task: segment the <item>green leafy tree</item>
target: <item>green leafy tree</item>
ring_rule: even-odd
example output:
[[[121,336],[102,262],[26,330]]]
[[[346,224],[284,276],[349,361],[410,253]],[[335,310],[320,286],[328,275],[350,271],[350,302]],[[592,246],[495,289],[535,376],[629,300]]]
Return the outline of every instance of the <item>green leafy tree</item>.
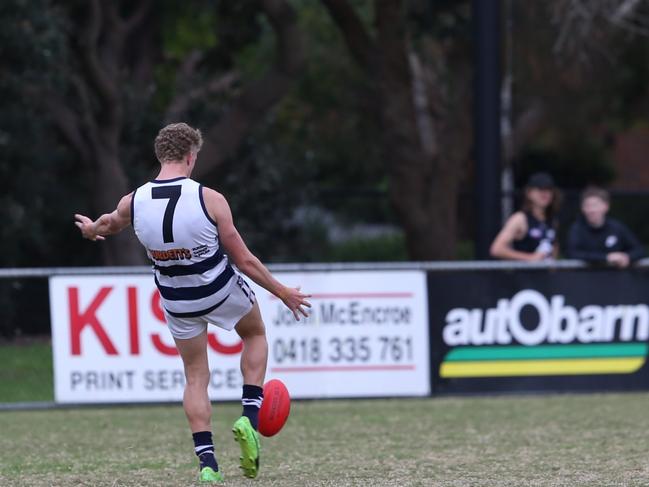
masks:
[[[282,98],[302,64],[301,39],[292,7],[283,0],[263,0],[252,2],[230,2],[192,1],[182,3],[144,0],[107,2],[92,1],[44,2],[44,10],[56,15],[63,25],[56,33],[62,40],[62,51],[56,61],[57,65],[46,72],[45,79],[60,74],[60,85],[24,79],[23,91],[42,107],[76,160],[76,171],[90,202],[78,208],[94,215],[112,210],[121,196],[128,193],[138,181],[155,170],[151,142],[162,121],[185,119],[204,127],[205,142],[196,173],[197,177],[208,175],[233,156],[252,128]],[[277,40],[276,50],[265,70],[252,79],[245,78],[234,61],[237,53],[256,43],[260,17],[265,18]],[[115,265],[144,263],[142,250],[131,232],[124,232],[102,243],[103,263]],[[233,30],[229,25],[239,25],[240,31]]]
[[[0,229],[1,248],[0,266],[62,265],[71,259],[88,254],[78,240],[69,243],[65,228],[71,233],[72,213],[81,202],[81,186],[76,178],[70,152],[50,130],[46,110],[32,94],[34,85],[52,91],[61,90],[65,83],[60,67],[61,60],[65,55],[64,20],[43,0],[28,2],[8,0],[0,5],[0,159],[0,203],[3,209],[3,223]]]

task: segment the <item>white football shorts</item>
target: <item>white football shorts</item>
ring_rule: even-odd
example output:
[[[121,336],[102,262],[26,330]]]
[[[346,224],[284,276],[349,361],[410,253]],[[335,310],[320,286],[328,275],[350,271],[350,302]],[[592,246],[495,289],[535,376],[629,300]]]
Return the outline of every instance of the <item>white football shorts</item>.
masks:
[[[255,294],[245,280],[237,272],[226,285],[229,290],[226,298],[221,305],[207,314],[195,317],[177,317],[170,315],[165,309],[165,315],[168,327],[173,337],[179,339],[189,339],[197,336],[206,330],[209,323],[230,332],[240,320],[251,311],[255,302]]]

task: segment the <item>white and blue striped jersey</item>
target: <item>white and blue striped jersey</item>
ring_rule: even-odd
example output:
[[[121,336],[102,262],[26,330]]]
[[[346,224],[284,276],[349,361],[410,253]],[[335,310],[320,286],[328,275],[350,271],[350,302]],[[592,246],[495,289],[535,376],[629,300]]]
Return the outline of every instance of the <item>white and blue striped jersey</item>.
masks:
[[[220,246],[216,222],[209,216],[203,199],[202,186],[192,179],[182,177],[166,180],[154,180],[143,185],[134,191],[131,205],[132,223],[136,234],[154,265],[155,282],[160,292],[163,304],[168,314],[179,318],[205,315],[219,307],[228,297],[227,285],[235,274]]]

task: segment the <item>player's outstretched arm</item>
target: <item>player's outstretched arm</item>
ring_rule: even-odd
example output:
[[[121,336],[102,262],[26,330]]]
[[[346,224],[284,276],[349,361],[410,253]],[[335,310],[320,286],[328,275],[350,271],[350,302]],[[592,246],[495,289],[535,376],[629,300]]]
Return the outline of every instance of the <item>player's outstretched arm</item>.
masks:
[[[104,236],[115,234],[121,231],[131,223],[131,200],[134,193],[130,193],[122,198],[113,212],[108,214],[104,214],[94,221],[86,216],[79,214],[75,214],[75,224],[80,230],[83,237],[92,241],[105,240]]]
[[[300,292],[300,288],[293,288],[285,286],[275,279],[270,272],[247,247],[234,225],[230,208],[225,198],[220,193],[208,188],[203,188],[203,197],[209,214],[218,224],[219,238],[229,257],[238,268],[242,272],[256,283],[264,288],[282,300],[285,305],[293,312],[295,318],[299,320],[299,315],[308,316],[306,308],[312,306],[306,299],[311,296]]]

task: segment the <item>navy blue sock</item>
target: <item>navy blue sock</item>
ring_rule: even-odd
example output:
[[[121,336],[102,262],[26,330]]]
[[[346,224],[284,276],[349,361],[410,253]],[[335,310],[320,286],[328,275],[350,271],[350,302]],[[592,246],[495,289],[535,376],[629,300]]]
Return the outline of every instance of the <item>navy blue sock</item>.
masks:
[[[243,387],[242,400],[243,410],[242,415],[248,417],[253,428],[256,430],[258,429],[258,418],[259,412],[263,399],[263,390],[260,386],[244,384]]]
[[[200,463],[200,469],[210,466],[214,471],[218,471],[218,464],[214,453],[214,449],[212,437],[212,433],[208,431],[198,432],[192,434],[195,447],[195,452],[199,459]]]

